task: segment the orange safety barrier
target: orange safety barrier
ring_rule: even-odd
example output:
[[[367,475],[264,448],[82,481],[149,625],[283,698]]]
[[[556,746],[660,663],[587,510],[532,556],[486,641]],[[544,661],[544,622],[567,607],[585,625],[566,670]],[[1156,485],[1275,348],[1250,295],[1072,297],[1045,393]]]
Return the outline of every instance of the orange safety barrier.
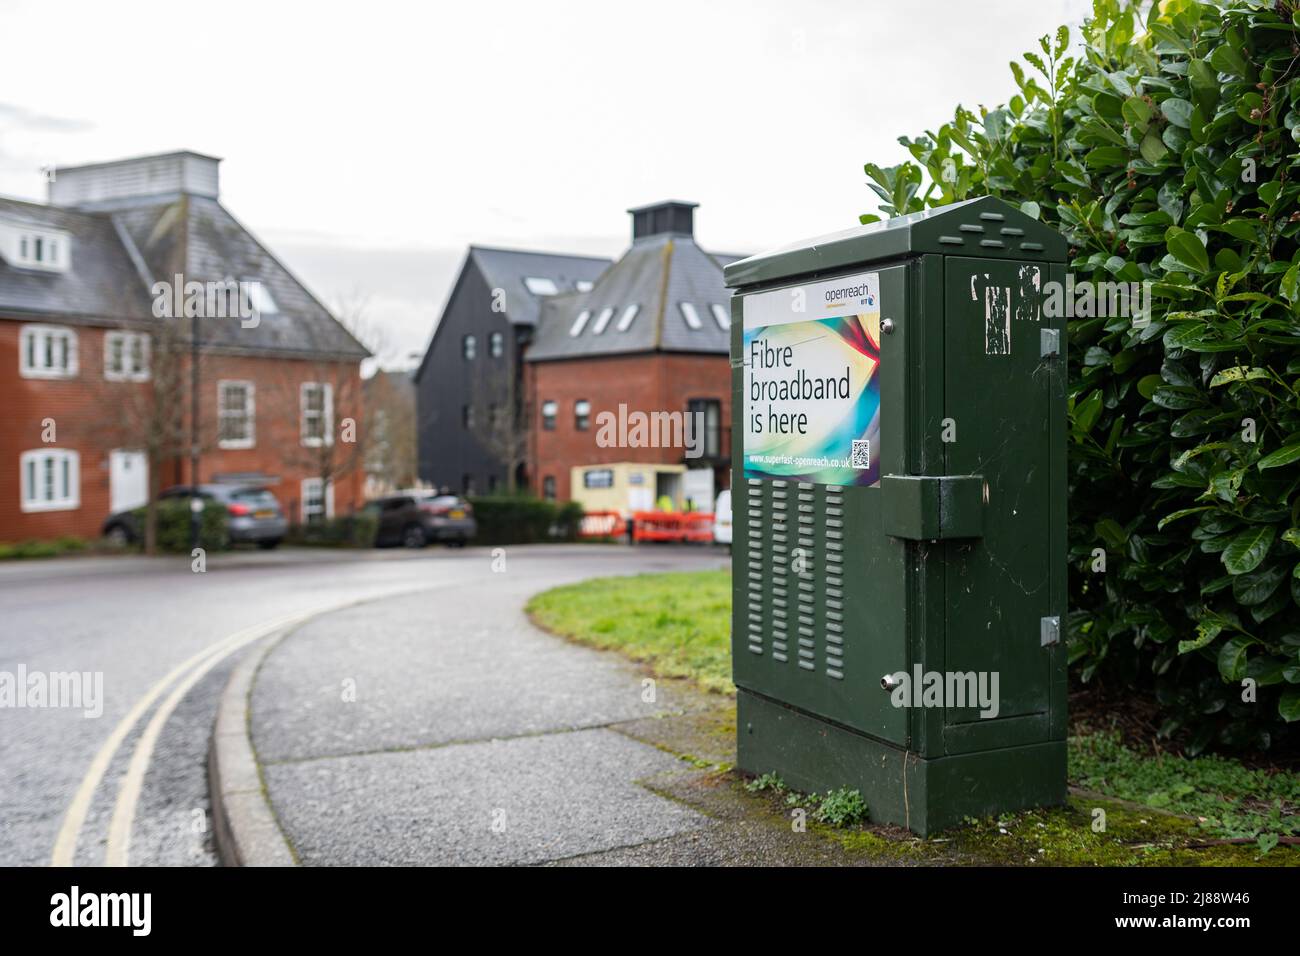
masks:
[[[691,542],[700,542],[709,543],[713,542],[714,522],[714,517],[713,513],[689,512],[682,515],[684,522],[684,540]]]
[[[634,512],[633,541],[712,542],[714,516],[710,513],[690,512],[683,513],[653,511],[649,512]]]
[[[579,530],[579,537],[586,538],[597,538],[621,536],[624,532],[625,526],[621,513],[616,511],[598,511],[585,513],[580,523]]]

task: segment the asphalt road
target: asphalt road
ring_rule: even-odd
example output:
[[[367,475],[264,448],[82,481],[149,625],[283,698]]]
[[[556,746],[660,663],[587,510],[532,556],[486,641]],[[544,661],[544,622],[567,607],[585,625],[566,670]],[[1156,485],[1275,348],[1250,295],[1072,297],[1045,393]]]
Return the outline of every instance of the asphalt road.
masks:
[[[514,593],[593,576],[721,565],[721,555],[702,549],[629,548],[618,546],[543,546],[506,548],[506,571],[494,571],[490,549],[351,552],[314,551],[246,552],[213,557],[204,573],[193,573],[187,558],[83,558],[17,563],[0,567],[0,674],[80,671],[102,675],[102,715],[92,718],[73,708],[0,706],[0,865],[46,865],[59,858],[85,865],[214,865],[205,764],[217,698],[234,663],[272,623],[380,598],[342,613],[361,625],[381,627],[385,615],[439,614],[439,590],[448,595],[447,614],[468,614],[476,606],[489,606],[504,586]],[[455,633],[456,618],[446,617],[442,626]]]

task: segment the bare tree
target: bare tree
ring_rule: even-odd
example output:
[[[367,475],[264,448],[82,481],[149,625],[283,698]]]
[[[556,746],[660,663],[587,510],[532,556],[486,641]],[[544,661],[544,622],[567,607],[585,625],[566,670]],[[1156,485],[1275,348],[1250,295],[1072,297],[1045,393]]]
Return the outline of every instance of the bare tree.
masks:
[[[90,386],[92,411],[77,422],[76,427],[92,445],[143,452],[147,463],[147,498],[143,533],[145,553],[153,554],[157,551],[158,499],[165,469],[188,457],[196,439],[201,453],[216,445],[216,417],[211,406],[202,403],[197,429],[191,429],[190,393],[195,361],[191,353],[191,324],[186,318],[155,318],[103,331],[103,350],[86,354],[86,381]],[[206,353],[199,349],[197,372],[203,380]],[[137,303],[133,300],[123,302],[122,315],[129,315]]]
[[[286,467],[320,479],[324,490],[351,474],[362,463],[364,434],[362,387],[355,365],[342,360],[324,357],[280,362],[277,366],[278,378],[258,391],[267,395],[270,413],[281,422],[292,423],[293,438],[287,436],[280,449],[281,459]]]
[[[325,490],[363,465],[371,423],[356,359],[332,352],[326,347],[315,351],[311,356],[278,363],[279,379],[268,386],[271,414],[285,422],[296,422],[295,437],[287,441],[281,450],[285,465],[319,478]],[[341,308],[337,321],[369,351],[374,352],[380,336],[365,314],[365,299],[359,296]]]
[[[414,386],[406,372],[381,372],[364,382],[365,399],[366,444],[365,465],[368,479],[382,492],[414,487],[418,480],[418,462],[416,436],[416,406]]]
[[[506,467],[506,490],[512,494],[516,491],[516,476],[519,467],[527,461],[528,451],[527,411],[522,387],[512,365],[501,379],[495,382],[486,376],[476,377],[472,395],[473,432],[480,445]]]

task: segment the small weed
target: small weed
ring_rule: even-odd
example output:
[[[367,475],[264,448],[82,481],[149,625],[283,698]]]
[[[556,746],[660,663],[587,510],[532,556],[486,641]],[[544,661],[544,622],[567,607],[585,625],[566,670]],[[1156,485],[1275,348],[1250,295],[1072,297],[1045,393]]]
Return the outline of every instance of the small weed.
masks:
[[[764,792],[770,790],[778,794],[785,793],[788,789],[778,774],[768,772],[757,777],[745,784],[746,790],[752,793]]]
[[[866,802],[859,791],[847,788],[830,791],[825,794],[808,793],[792,790],[774,773],[767,773],[747,783],[745,788],[753,793],[769,791],[778,796],[784,796],[784,805],[788,808],[804,808],[810,810],[813,820],[837,828],[853,827],[866,822],[868,814]]]
[[[838,790],[830,791],[822,798],[813,815],[815,820],[839,828],[855,826],[866,821],[868,812],[867,805],[859,790],[843,788]]]

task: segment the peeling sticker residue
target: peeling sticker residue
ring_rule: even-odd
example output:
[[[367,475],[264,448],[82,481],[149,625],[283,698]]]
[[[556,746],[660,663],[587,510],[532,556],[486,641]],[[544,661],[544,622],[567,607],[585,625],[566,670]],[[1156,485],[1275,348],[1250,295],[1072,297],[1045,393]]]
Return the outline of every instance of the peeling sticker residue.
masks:
[[[1041,322],[1041,297],[1042,285],[1040,268],[1035,265],[1021,265],[1018,271],[1018,296],[1015,316],[1017,321]]]
[[[1009,355],[1011,350],[1011,289],[988,285],[984,291],[985,329],[985,355]]]
[[[1014,279],[1007,286],[993,286],[991,273],[970,274],[971,301],[977,303],[983,298],[985,322],[985,355],[1011,355],[1012,322],[1042,323],[1042,300],[1043,272],[1036,264],[1019,265]]]

